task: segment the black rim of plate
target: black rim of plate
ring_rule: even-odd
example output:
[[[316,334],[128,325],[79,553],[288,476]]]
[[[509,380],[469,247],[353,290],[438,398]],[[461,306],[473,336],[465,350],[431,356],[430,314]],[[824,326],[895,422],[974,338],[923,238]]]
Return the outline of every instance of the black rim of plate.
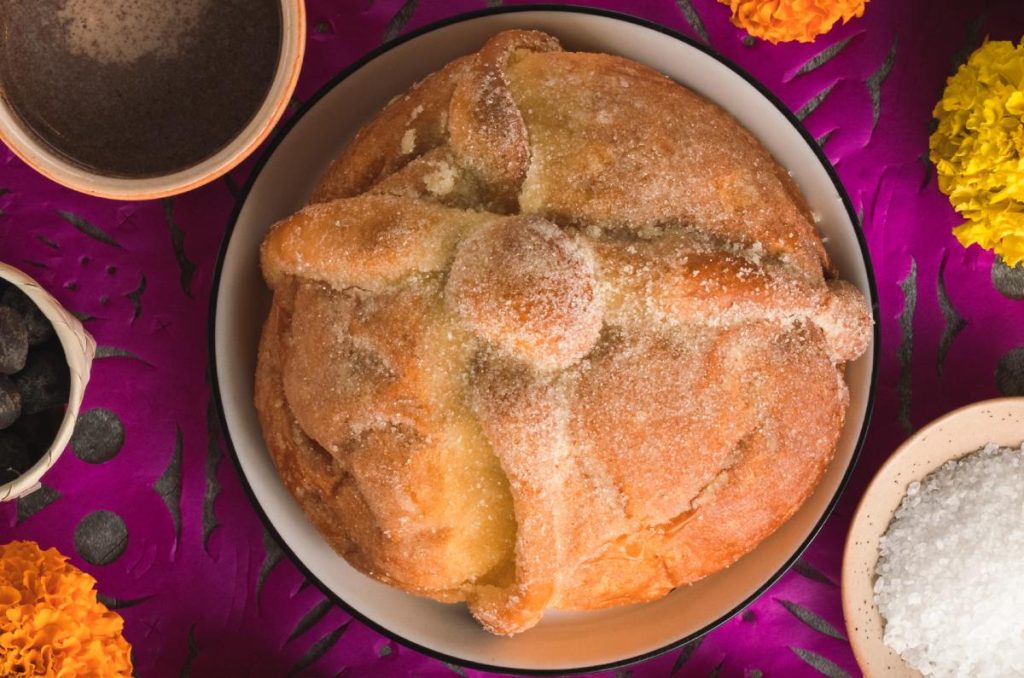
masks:
[[[733,617],[757,599],[790,569],[818,534],[834,510],[854,471],[865,441],[873,411],[880,350],[878,295],[868,248],[857,214],[834,168],[821,148],[796,117],[771,91],[733,62],[693,39],[652,21],[621,12],[589,7],[546,4],[542,3],[490,8],[460,14],[423,26],[375,48],[338,73],[297,110],[276,133],[249,175],[243,190],[239,193],[219,250],[212,282],[208,321],[208,351],[214,362],[211,371],[211,396],[215,403],[223,436],[245,491],[263,523],[295,565],[329,599],[368,627],[411,649],[441,661],[479,670],[526,675],[560,675],[611,670],[654,658],[702,637]],[[380,55],[412,39],[450,25],[487,16],[530,11],[589,14],[619,20],[651,29],[680,41],[719,61],[750,84],[781,112],[813,151],[841,198],[853,226],[867,274],[874,325],[872,367],[864,419],[848,467],[827,507],[806,538],[782,567],[737,606],[700,630],[660,648],[632,657],[603,664],[559,669],[529,669],[485,664],[450,655],[412,642],[384,627],[353,608],[314,575],[296,555],[281,536],[258,500],[241,465],[228,429],[216,367],[216,322],[217,302],[224,260],[242,208],[265,165],[295,125],[331,90],[356,71]]]

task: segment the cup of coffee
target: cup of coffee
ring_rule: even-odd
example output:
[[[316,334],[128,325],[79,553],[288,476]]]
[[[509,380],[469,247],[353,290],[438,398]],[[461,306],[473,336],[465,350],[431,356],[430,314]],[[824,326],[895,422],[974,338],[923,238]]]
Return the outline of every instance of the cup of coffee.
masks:
[[[245,159],[269,134],[289,103],[299,74],[305,42],[305,10],[302,0],[7,0],[0,3],[0,139],[24,161],[49,178],[81,192],[115,199],[151,199],[184,192],[216,179]]]

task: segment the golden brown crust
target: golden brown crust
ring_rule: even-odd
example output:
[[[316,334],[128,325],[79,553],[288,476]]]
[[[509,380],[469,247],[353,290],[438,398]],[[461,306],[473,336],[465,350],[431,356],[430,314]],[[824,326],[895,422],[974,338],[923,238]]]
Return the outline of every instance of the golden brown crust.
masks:
[[[761,244],[769,255],[789,255],[795,265],[809,272],[820,270],[825,260],[824,250],[801,206],[792,199],[789,185],[781,180],[777,163],[751,135],[718,107],[645,66],[617,57],[602,54],[560,53],[526,56],[509,71],[510,86],[529,130],[533,161],[519,200],[523,211],[541,214],[560,224],[574,224],[611,229],[651,230],[666,226],[690,226],[741,245]]]
[[[474,62],[470,56],[455,60],[425,79],[391,102],[369,123],[361,129],[320,180],[311,197],[310,203],[318,203],[344,197],[351,197],[364,192],[380,180],[398,171],[412,160],[442,144],[447,136],[448,106],[455,87]]]
[[[320,183],[309,206],[275,226],[262,245],[262,268],[275,297],[261,342],[255,396],[267,443],[284,481],[318,529],[354,567],[387,583],[444,601],[467,601],[473,614],[493,633],[515,634],[537,623],[547,608],[587,609],[654,599],[733,563],[789,518],[814,489],[833,454],[848,402],[842,366],[862,353],[870,340],[871,312],[854,286],[835,280],[802,198],[769,154],[725,112],[646,67],[609,55],[561,52],[552,37],[527,30],[496,35],[479,53],[455,61],[392,102],[356,136]]]

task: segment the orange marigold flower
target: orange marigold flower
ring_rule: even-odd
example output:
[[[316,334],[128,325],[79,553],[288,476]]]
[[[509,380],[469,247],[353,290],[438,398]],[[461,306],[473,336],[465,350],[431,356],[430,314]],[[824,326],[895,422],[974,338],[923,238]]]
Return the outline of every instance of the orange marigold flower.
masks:
[[[773,43],[794,41],[811,42],[818,36],[829,31],[838,20],[846,22],[853,18],[862,16],[868,0],[718,0],[731,8],[733,24],[744,29],[751,35]]]
[[[66,558],[53,548],[42,551],[35,542],[19,541],[0,546],[0,676],[52,676],[63,678],[102,676],[132,676],[131,648],[122,634],[123,619],[97,601],[94,578],[69,564]]]

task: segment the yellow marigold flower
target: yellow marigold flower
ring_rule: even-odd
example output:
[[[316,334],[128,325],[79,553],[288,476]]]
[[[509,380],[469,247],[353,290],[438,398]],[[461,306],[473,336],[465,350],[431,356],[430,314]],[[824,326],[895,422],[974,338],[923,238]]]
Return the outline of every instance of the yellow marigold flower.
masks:
[[[20,541],[0,546],[0,676],[52,676],[62,678],[105,676],[131,676],[132,664],[129,644],[122,635],[123,619],[97,601],[94,578],[69,564],[66,558],[54,549],[41,550],[34,542]]]
[[[930,157],[937,170],[939,187],[966,222],[953,231],[963,245],[977,244],[1000,255],[1007,265],[1013,266],[1024,260],[1024,42],[1017,46],[1008,41],[994,41],[983,44],[948,81],[943,96],[932,112],[939,124],[930,138]]]
[[[818,36],[829,31],[838,20],[846,22],[853,18],[862,16],[868,0],[718,0],[729,6],[732,12],[732,23],[746,30],[749,34],[773,43],[794,41],[811,42]]]

